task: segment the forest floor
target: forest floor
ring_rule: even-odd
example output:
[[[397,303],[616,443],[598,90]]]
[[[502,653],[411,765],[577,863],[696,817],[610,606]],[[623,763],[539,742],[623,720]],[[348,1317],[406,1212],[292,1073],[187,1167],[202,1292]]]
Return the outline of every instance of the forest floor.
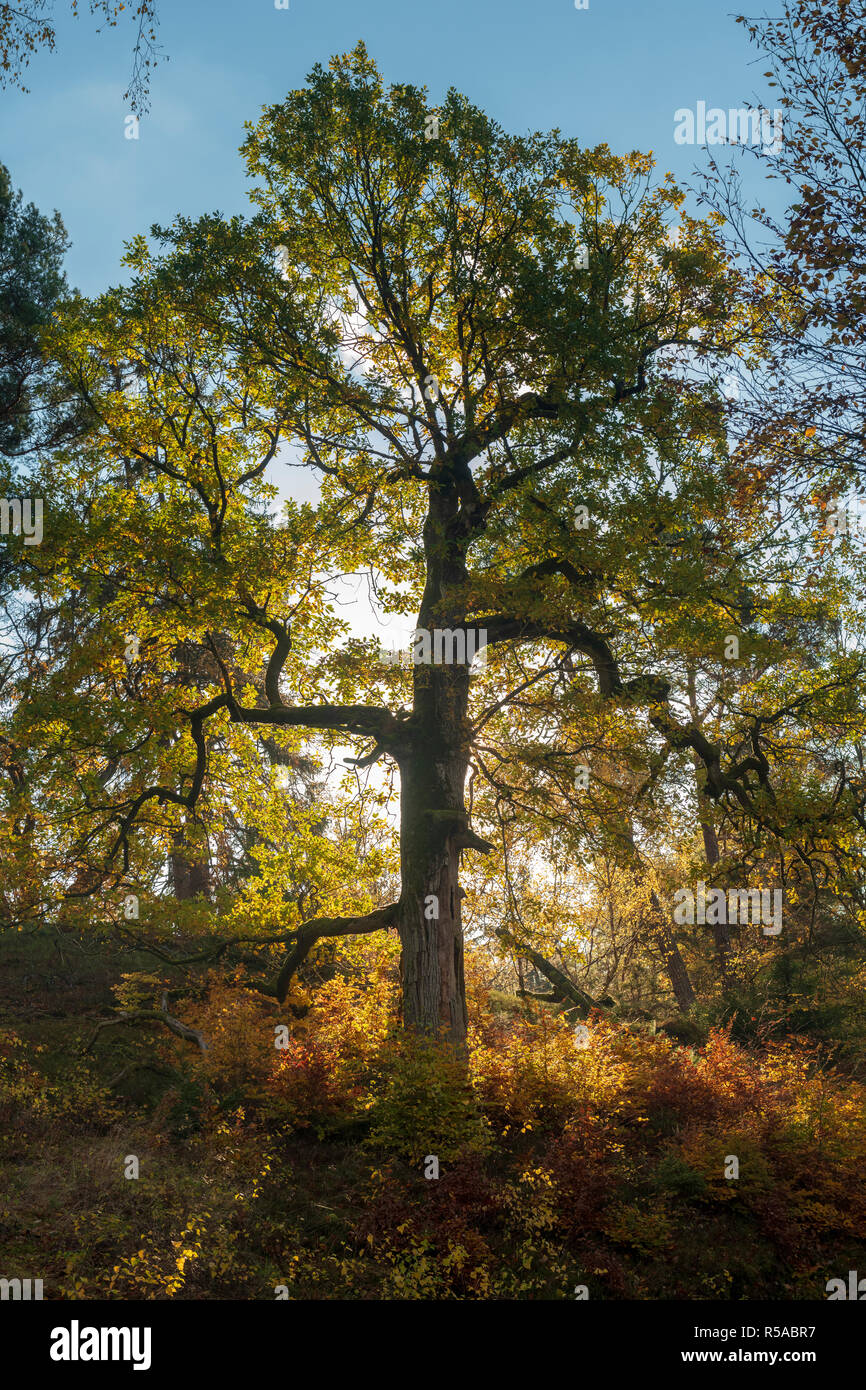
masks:
[[[717,1028],[697,1047],[595,1018],[586,1050],[574,1045],[574,1030],[548,1011],[472,997],[472,1059],[469,1074],[434,1049],[420,1049],[394,1031],[394,975],[387,962],[361,979],[333,978],[290,1018],[288,1045],[274,1047],[275,1030],[287,1016],[234,977],[210,975],[182,1015],[210,1041],[206,1054],[159,1027],[125,1025],[94,1031],[118,1012],[117,984],[153,972],[153,958],[70,936],[0,936],[0,1278],[42,1278],[45,1298],[270,1299],[826,1299],[826,1281],[866,1267],[866,1087],[828,1067],[799,1039],[748,1049]]]

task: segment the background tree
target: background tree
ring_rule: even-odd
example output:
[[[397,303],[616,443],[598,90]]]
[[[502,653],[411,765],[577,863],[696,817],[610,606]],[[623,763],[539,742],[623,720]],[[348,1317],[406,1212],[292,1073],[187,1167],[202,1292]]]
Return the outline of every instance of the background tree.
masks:
[[[740,20],[768,67],[765,73],[784,118],[784,137],[777,151],[743,147],[742,158],[759,158],[787,200],[784,212],[775,214],[747,200],[736,165],[724,166],[712,157],[702,196],[727,217],[730,251],[749,272],[749,297],[763,324],[761,357],[744,361],[738,398],[730,422],[751,465],[774,477],[782,513],[786,502],[818,509],[815,525],[827,527],[827,505],[843,492],[862,485],[866,374],[864,359],[864,280],[866,261],[866,174],[862,154],[866,132],[866,12],[861,0],[785,0],[780,17]],[[841,526],[829,530],[839,538]]]
[[[55,49],[56,31],[52,20],[54,9],[53,0],[23,0],[19,3],[9,4],[0,2],[0,88],[10,84],[28,90],[23,84],[23,77],[32,56],[42,48]],[[137,0],[131,7],[131,16],[136,26],[130,86],[124,94],[134,112],[146,112],[149,105],[149,70],[155,65],[160,47],[156,39],[158,12],[155,0]],[[109,27],[115,27],[120,13],[129,7],[111,0],[89,0],[89,13],[103,15]],[[70,0],[71,14],[77,17],[79,13],[78,0]]]
[[[8,169],[0,164],[0,456],[9,460],[58,443],[84,425],[82,413],[71,401],[69,387],[59,379],[57,368],[47,357],[42,337],[69,291],[62,265],[68,244],[62,220],[57,212],[48,218],[31,203],[24,205],[21,192],[13,190]]]

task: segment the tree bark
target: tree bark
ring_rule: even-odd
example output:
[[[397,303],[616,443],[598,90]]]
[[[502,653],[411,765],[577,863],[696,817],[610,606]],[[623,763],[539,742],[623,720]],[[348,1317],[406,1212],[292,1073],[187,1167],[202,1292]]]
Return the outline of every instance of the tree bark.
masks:
[[[707,865],[711,868],[716,866],[721,858],[717,834],[713,823],[707,812],[706,802],[702,792],[699,760],[695,759],[696,774],[698,793],[698,811]],[[718,955],[721,974],[725,978],[728,968],[728,959],[731,948],[731,936],[727,921],[712,923],[715,944]]]
[[[460,849],[471,846],[483,850],[492,848],[471,833],[465,808],[465,787],[470,748],[468,713],[471,656],[464,650],[464,661],[436,661],[435,645],[429,662],[414,664],[412,734],[401,756],[401,894],[398,924],[402,947],[403,1020],[407,1028],[444,1039],[464,1051],[468,1024],[464,974],[464,953],[459,876]],[[426,579],[416,630],[465,629],[464,587],[467,579],[466,554],[469,537],[454,480],[442,478],[430,486],[424,532]]]
[[[698,813],[707,864],[711,868],[718,864],[721,858],[716,830],[708,808],[706,793],[706,770],[697,752],[694,748],[692,756],[695,773]],[[727,922],[718,922],[713,924],[714,941],[718,954],[722,977],[726,977],[731,943],[731,938]],[[697,698],[696,675],[694,667],[689,667],[687,677],[690,714],[693,725],[700,727],[701,721]]]
[[[468,1020],[465,993],[459,862],[461,848],[467,843],[468,821],[463,800],[468,763],[468,750],[465,739],[469,676],[468,666],[420,665],[415,668],[415,713],[418,720],[411,748],[401,761],[401,894],[398,924],[402,947],[403,1019],[408,1029],[440,1036],[460,1048],[465,1045]]]
[[[689,976],[688,971],[656,894],[652,892],[652,902],[658,913],[660,924],[655,936],[677,1004],[681,1012],[688,1012],[693,1006],[696,1000],[696,995]]]
[[[189,846],[183,827],[176,832],[172,849],[170,853],[170,874],[173,892],[176,898],[181,901],[191,900],[199,895],[210,896],[210,866],[206,858],[188,857]]]
[[[651,888],[650,899],[656,923],[652,930],[652,936],[663,961],[668,978],[678,1006],[682,1012],[689,1012],[696,1000],[696,995],[689,976],[688,971],[674,936],[669,918],[662,905],[655,890]],[[636,864],[641,865],[641,857],[634,840],[634,835],[632,823],[627,820],[623,837],[630,848]]]

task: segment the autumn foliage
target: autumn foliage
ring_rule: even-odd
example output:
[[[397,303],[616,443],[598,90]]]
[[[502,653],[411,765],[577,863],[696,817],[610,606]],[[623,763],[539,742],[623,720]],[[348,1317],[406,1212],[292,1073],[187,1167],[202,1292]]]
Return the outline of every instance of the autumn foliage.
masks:
[[[86,1063],[72,1045],[60,1060],[19,1032],[5,1030],[0,1053],[4,1238],[13,1265],[32,1262],[36,1249],[56,1297],[273,1298],[280,1287],[292,1298],[572,1298],[582,1284],[593,1298],[821,1297],[827,1277],[862,1258],[866,1208],[860,1176],[866,1157],[866,1087],[830,1067],[815,1043],[795,1038],[747,1050],[718,1026],[697,1047],[595,1015],[584,1037],[545,1005],[504,1012],[473,981],[471,1061],[465,1067],[447,1050],[404,1034],[397,1019],[397,983],[386,953],[368,947],[366,971],[337,973],[307,1001],[296,997],[285,1048],[274,1046],[275,1024],[287,1018],[228,973],[213,973],[195,1016],[210,1037],[209,1051],[196,1056],[179,1040],[155,1036],[149,1056],[166,1074],[148,1094],[136,1089],[133,1076],[110,1088],[118,1054],[100,1046]],[[123,1159],[134,1152],[142,1164],[138,1182],[124,1181]],[[424,1177],[429,1156],[438,1158],[439,1178]],[[739,1178],[725,1177],[732,1155],[739,1163]]]

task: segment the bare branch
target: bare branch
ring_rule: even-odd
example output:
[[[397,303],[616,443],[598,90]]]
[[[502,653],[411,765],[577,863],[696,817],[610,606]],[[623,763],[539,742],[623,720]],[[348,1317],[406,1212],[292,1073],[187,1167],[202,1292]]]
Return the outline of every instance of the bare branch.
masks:
[[[105,1020],[97,1024],[93,1034],[83,1050],[87,1052],[91,1051],[101,1031],[111,1027],[134,1024],[138,1022],[154,1022],[162,1024],[175,1034],[185,1040],[195,1043],[203,1053],[208,1050],[208,1044],[199,1031],[189,1027],[163,1010],[139,1010],[125,1011],[116,1018]]]

